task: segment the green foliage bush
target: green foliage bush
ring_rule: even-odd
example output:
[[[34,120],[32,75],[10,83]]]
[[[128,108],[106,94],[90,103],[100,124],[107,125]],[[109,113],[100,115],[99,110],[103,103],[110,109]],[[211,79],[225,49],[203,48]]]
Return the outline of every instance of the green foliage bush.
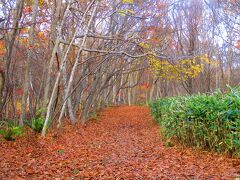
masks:
[[[36,133],[40,133],[42,131],[44,124],[44,119],[41,115],[41,112],[43,111],[39,110],[38,110],[35,117],[34,117],[31,122],[30,124],[27,120],[23,121],[26,123],[24,124],[28,126]]]
[[[162,99],[160,99],[150,103],[151,112],[153,116],[160,125],[162,132],[164,138],[169,139],[175,138],[185,145],[198,147],[219,152],[225,152],[234,155],[240,156],[240,88],[229,88],[229,92],[224,94],[220,92],[216,92],[210,95],[202,94],[189,96],[173,97]]]
[[[30,125],[29,126],[34,132],[39,133],[42,131],[44,124],[44,119],[41,117],[37,118],[32,119],[32,121]]]
[[[16,122],[11,120],[9,121],[5,120],[7,121],[1,121],[0,126],[0,133],[6,140],[10,141],[14,141],[17,135],[18,136],[19,136],[23,134],[23,127],[19,126]]]

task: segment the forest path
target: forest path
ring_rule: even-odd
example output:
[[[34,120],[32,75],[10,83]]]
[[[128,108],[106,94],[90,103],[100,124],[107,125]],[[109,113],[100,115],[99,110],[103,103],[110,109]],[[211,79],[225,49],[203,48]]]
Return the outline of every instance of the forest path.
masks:
[[[98,120],[89,122],[86,127],[76,126],[78,127],[67,126],[64,132],[53,132],[46,138],[37,137],[34,142],[29,139],[23,139],[16,142],[0,141],[0,179],[80,179],[180,179],[201,179],[205,178],[222,179],[234,179],[240,172],[240,161],[201,151],[191,150],[177,146],[173,147],[165,147],[161,139],[158,125],[152,120],[148,107],[139,107],[135,106],[131,107],[126,106],[109,108],[100,113]]]

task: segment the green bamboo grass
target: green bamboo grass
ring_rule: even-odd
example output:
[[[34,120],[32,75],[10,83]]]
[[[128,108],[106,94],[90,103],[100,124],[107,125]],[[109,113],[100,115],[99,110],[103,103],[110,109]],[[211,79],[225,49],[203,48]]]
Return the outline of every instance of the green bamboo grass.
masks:
[[[156,100],[150,103],[151,112],[156,121],[160,124],[163,137],[169,141],[174,138],[181,142],[183,144],[192,147],[197,147],[218,152],[228,153],[231,155],[240,157],[240,88],[229,88],[229,92],[224,94],[219,91],[212,94],[211,95],[201,94],[189,96],[173,97]]]

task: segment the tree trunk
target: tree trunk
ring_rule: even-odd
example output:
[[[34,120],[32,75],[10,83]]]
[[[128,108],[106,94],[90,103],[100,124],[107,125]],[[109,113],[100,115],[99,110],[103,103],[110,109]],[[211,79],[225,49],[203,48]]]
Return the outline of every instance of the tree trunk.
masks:
[[[19,124],[22,125],[23,125],[23,122],[26,117],[27,101],[29,99],[29,95],[30,79],[30,73],[32,64],[33,54],[32,49],[33,51],[34,45],[34,37],[35,27],[38,9],[38,0],[34,0],[34,4],[32,18],[32,25],[30,29],[29,40],[28,55],[26,64],[25,69],[24,87],[24,91],[22,99],[21,117],[20,118]]]
[[[70,98],[68,97],[72,95],[69,95],[73,82],[73,79],[75,75],[75,71],[76,72],[79,60],[81,54],[84,46],[87,39],[87,35],[88,33],[93,20],[93,18],[96,12],[98,5],[99,2],[97,2],[96,6],[95,6],[90,19],[86,28],[86,30],[80,47],[78,51],[77,56],[75,60],[75,62],[71,72],[68,84],[65,95],[66,98]],[[61,121],[65,110],[66,104],[66,100],[68,99],[65,99],[62,107],[60,115],[58,119],[58,127],[62,126],[61,125]],[[93,1],[90,4],[88,9],[92,6],[95,1]],[[78,28],[75,33],[73,39],[75,39],[75,37],[78,31]],[[89,10],[87,10],[85,14],[86,15],[88,11]],[[84,16],[83,19],[85,19]]]

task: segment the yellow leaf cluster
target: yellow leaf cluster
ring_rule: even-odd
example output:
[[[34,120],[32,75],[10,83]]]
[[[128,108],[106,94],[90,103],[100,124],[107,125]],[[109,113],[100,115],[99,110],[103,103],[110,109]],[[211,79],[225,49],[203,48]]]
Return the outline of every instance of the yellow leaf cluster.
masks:
[[[217,63],[210,60],[207,54],[204,54],[200,56],[196,56],[192,58],[187,58],[181,59],[176,62],[172,63],[167,60],[160,60],[155,58],[154,54],[149,56],[148,57],[151,71],[158,76],[166,79],[173,80],[185,80],[191,78],[196,78],[203,70],[205,64],[209,64],[214,65]],[[149,44],[141,42],[139,45],[140,46],[149,52],[151,48]]]
[[[142,43],[137,44],[143,48],[148,50],[150,47],[151,46],[147,43],[146,43],[140,42]]]
[[[5,55],[6,51],[5,43],[2,39],[0,42],[0,57],[4,55]]]
[[[151,56],[148,58],[150,63],[151,70],[160,77],[171,80],[185,80],[191,78],[195,78],[201,73],[203,69],[205,64],[210,64],[211,62],[206,54],[202,56],[198,56],[198,57],[182,59],[177,62],[173,63],[168,62],[170,61],[164,60],[158,60],[154,58],[156,57]]]
[[[126,3],[133,4],[133,0],[122,0],[122,3]]]
[[[122,16],[124,16],[128,14],[133,15],[134,15],[135,12],[134,11],[130,9],[125,9],[127,10],[118,10],[118,14]]]
[[[25,0],[26,5],[28,6],[32,6],[34,4],[34,0]],[[38,3],[40,7],[44,5],[45,1],[44,3],[44,0],[38,0]]]

